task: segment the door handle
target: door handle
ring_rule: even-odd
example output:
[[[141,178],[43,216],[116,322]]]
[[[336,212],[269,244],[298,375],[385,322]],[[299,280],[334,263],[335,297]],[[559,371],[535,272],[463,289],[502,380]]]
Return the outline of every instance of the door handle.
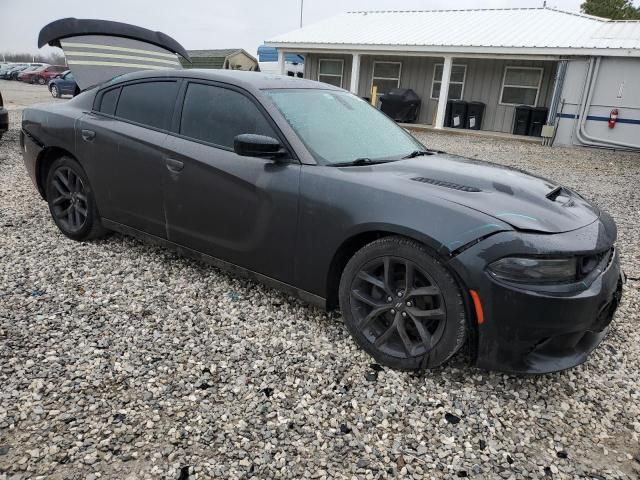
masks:
[[[174,173],[178,173],[183,170],[184,165],[185,164],[181,161],[170,158],[166,158],[166,165],[168,170]]]
[[[96,135],[95,131],[84,129],[81,132],[81,133],[83,140],[88,141],[93,141]]]

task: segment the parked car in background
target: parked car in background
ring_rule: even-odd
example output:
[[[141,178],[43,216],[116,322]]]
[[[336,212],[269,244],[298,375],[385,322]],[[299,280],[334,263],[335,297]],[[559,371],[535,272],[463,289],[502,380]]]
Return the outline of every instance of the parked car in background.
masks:
[[[30,64],[30,66],[18,73],[17,74],[13,79],[21,81],[25,81],[23,80],[28,77],[27,76],[32,74],[36,71],[37,71],[44,66],[48,66],[47,65],[41,64]]]
[[[61,65],[45,65],[34,70],[24,71],[19,74],[18,79],[21,81],[28,83],[37,83],[41,85],[45,85],[52,79],[61,73],[68,69],[68,67]]]
[[[1,140],[3,134],[7,131],[8,131],[8,111],[4,108],[2,95],[0,91],[0,138]]]
[[[74,95],[79,94],[80,90],[74,78],[73,74],[69,69],[48,82],[48,88],[51,94],[55,98],[59,98],[63,95]]]
[[[3,79],[7,79],[5,80],[11,79],[11,76],[13,72],[17,71],[21,71],[29,66],[30,65],[26,64],[22,63],[23,64],[15,64],[11,66],[10,66],[5,70],[0,71],[0,78]]]
[[[3,78],[5,73],[10,70],[14,68],[15,68],[16,64],[6,63],[7,64],[2,64],[0,67],[0,78]]]

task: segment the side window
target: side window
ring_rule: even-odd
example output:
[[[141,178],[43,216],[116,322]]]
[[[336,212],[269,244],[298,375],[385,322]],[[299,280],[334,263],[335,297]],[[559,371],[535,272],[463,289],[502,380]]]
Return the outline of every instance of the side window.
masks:
[[[241,134],[257,134],[276,137],[275,133],[257,106],[246,96],[236,91],[216,86],[192,83],[187,88],[182,114],[180,129],[180,134],[196,139],[224,147],[233,148],[234,137]]]
[[[128,120],[149,126],[166,130],[170,127],[173,109],[177,92],[177,82],[173,81],[156,81],[133,84],[124,86],[117,103],[116,116],[120,118]]]
[[[68,72],[70,73],[67,73],[64,77],[65,80],[74,80],[74,77],[72,72]]]
[[[102,113],[109,115],[114,115],[119,94],[121,89],[119,88],[115,88],[104,93],[101,100],[99,111]]]

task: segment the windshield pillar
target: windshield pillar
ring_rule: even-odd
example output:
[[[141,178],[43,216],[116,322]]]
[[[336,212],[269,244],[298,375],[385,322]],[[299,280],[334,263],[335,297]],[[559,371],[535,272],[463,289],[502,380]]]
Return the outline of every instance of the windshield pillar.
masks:
[[[452,56],[445,56],[444,59],[441,86],[438,102],[435,126],[436,129],[442,129],[444,126],[444,122],[448,97],[450,78],[452,67]]]

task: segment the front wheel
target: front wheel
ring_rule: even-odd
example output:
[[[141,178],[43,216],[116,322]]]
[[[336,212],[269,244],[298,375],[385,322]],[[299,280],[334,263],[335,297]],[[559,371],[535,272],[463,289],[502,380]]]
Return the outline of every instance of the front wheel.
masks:
[[[58,88],[56,85],[52,85],[50,90],[51,94],[54,98],[60,98],[60,93]]]
[[[47,176],[46,187],[47,200],[50,212],[55,223],[64,235],[74,240],[80,241],[102,237],[106,232],[100,220],[94,195],[86,174],[78,162],[69,157],[62,157],[54,161]]]
[[[45,84],[45,79],[42,77],[38,77],[37,82],[38,84],[43,85]]]
[[[367,245],[357,252],[347,264],[341,278],[339,293],[340,306],[346,326],[358,344],[381,364],[401,370],[415,370],[421,368],[432,368],[443,364],[461,348],[466,338],[466,317],[462,293],[456,281],[443,265],[419,243],[402,237],[385,237]]]

